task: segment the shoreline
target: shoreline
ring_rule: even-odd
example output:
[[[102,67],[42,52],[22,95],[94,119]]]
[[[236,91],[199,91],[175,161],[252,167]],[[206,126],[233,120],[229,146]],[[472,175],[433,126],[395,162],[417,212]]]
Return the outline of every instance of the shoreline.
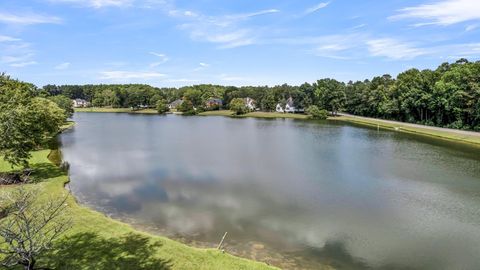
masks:
[[[168,269],[202,269],[206,270],[213,269],[237,269],[270,270],[280,269],[263,262],[238,256],[213,248],[198,248],[164,236],[140,230],[129,224],[112,218],[100,212],[79,203],[77,199],[69,190],[68,185],[71,181],[67,173],[63,171],[48,158],[55,149],[45,149],[32,152],[31,165],[33,169],[38,167],[49,171],[48,175],[38,175],[39,181],[35,183],[27,184],[49,194],[53,197],[68,196],[66,214],[73,222],[73,227],[59,238],[59,243],[69,238],[83,237],[87,235],[106,242],[117,241],[125,241],[131,237],[135,236],[141,241],[146,241],[146,248],[151,245],[153,249],[157,242],[159,247],[151,250],[151,260],[162,260],[169,263]],[[84,249],[76,250],[81,263],[83,254],[87,254],[91,251],[100,248],[91,246],[80,246]],[[98,268],[97,262],[89,260],[89,264],[82,264],[79,269],[108,269],[103,267]],[[0,172],[6,172],[14,170],[5,161],[0,159]],[[61,260],[61,256],[57,259],[43,256],[39,258],[39,262],[49,261],[55,263]],[[0,186],[1,190],[15,189],[15,186]],[[104,254],[93,254],[95,258],[101,261]],[[73,127],[74,123],[70,122],[66,128],[62,127],[61,131]],[[140,260],[144,254],[131,253]],[[131,245],[135,246],[137,242],[133,241]],[[129,243],[125,242],[127,249]],[[117,268],[121,270],[130,268]],[[123,256],[121,253],[116,256]]]
[[[444,140],[452,142],[460,143],[471,146],[480,148],[480,132],[457,130],[414,124],[395,121],[371,118],[343,114],[337,117],[329,117],[328,120],[333,121],[338,121],[351,123],[365,126],[381,128],[387,130],[425,136],[432,138]]]
[[[365,126],[382,128],[387,130],[431,137],[432,138],[465,144],[476,147],[480,147],[480,132],[457,130],[438,127],[420,125],[389,120],[371,118],[351,115],[341,113],[340,116],[328,117],[327,121],[338,121],[356,124]],[[262,112],[258,111],[252,112],[242,115],[234,115],[232,111],[226,110],[218,110],[216,111],[207,111],[199,113],[198,116],[220,116],[236,118],[246,118],[283,119],[292,119],[309,120],[308,115],[302,114],[281,113],[273,112]],[[158,114],[154,109],[146,109],[134,111],[128,108],[76,108],[75,112],[104,113],[121,113],[144,114]]]

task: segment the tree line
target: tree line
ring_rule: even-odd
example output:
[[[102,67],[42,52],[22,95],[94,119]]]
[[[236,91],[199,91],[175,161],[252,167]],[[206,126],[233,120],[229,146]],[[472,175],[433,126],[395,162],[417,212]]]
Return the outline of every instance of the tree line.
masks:
[[[63,95],[71,99],[78,98],[86,99],[94,106],[129,107],[135,108],[139,106],[158,107],[159,102],[162,106],[178,99],[187,101],[184,109],[198,108],[206,111],[205,102],[210,98],[219,98],[223,100],[223,107],[228,109],[232,99],[250,97],[256,101],[256,107],[263,111],[274,111],[278,103],[284,104],[289,97],[293,98],[296,107],[307,108],[313,105],[335,114],[339,111],[365,116],[436,126],[463,129],[480,130],[480,62],[470,62],[464,58],[452,63],[443,63],[434,70],[427,69],[423,70],[412,68],[401,73],[395,78],[388,74],[361,81],[340,82],[334,79],[321,79],[311,84],[307,82],[297,87],[285,84],[271,87],[267,86],[251,86],[239,87],[204,84],[177,88],[158,88],[147,85],[136,84],[120,85],[46,85],[41,89],[47,96]]]

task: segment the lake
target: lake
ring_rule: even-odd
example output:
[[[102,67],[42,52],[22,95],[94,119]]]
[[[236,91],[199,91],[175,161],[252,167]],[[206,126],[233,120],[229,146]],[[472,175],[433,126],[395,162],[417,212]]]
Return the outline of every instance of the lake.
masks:
[[[368,128],[332,121],[305,121],[286,119],[267,119],[215,117],[194,117],[100,113],[75,113],[76,127],[60,136],[64,159],[70,163],[71,190],[81,203],[142,229],[171,237],[192,245],[216,248],[224,233],[228,232],[223,247],[227,252],[273,264],[288,269],[321,269],[325,264],[339,269],[480,269],[480,149],[425,137]]]

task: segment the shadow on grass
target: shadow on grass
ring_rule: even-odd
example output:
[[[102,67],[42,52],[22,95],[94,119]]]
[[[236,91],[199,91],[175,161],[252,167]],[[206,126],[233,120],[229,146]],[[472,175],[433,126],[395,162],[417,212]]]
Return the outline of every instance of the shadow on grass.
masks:
[[[160,258],[156,255],[157,250],[163,245],[158,241],[153,241],[147,237],[133,233],[127,234],[123,237],[111,238],[104,238],[95,233],[79,233],[72,236],[67,237],[57,243],[57,248],[47,255],[49,267],[54,269],[75,270],[79,269],[112,270],[128,270],[132,269],[141,270],[165,270],[170,269],[170,261],[164,260]]]
[[[32,172],[31,176],[34,183],[38,183],[39,182],[48,179],[62,176],[67,174],[58,167],[50,163],[39,163],[31,166]]]

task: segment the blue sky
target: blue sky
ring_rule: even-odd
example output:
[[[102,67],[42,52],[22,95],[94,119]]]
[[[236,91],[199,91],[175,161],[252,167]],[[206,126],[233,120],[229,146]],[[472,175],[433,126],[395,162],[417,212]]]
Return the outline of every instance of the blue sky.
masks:
[[[22,80],[32,82],[39,86],[49,83],[61,84],[114,83],[146,83],[157,86],[179,86],[206,83],[229,85],[252,85],[299,84],[329,77],[344,81],[360,80],[387,73],[395,75],[408,68],[434,68],[442,62],[455,60],[462,57],[477,61],[480,57],[480,0],[364,0],[360,1],[334,0],[329,1],[295,0],[195,0],[1,0],[0,5],[0,70]]]

